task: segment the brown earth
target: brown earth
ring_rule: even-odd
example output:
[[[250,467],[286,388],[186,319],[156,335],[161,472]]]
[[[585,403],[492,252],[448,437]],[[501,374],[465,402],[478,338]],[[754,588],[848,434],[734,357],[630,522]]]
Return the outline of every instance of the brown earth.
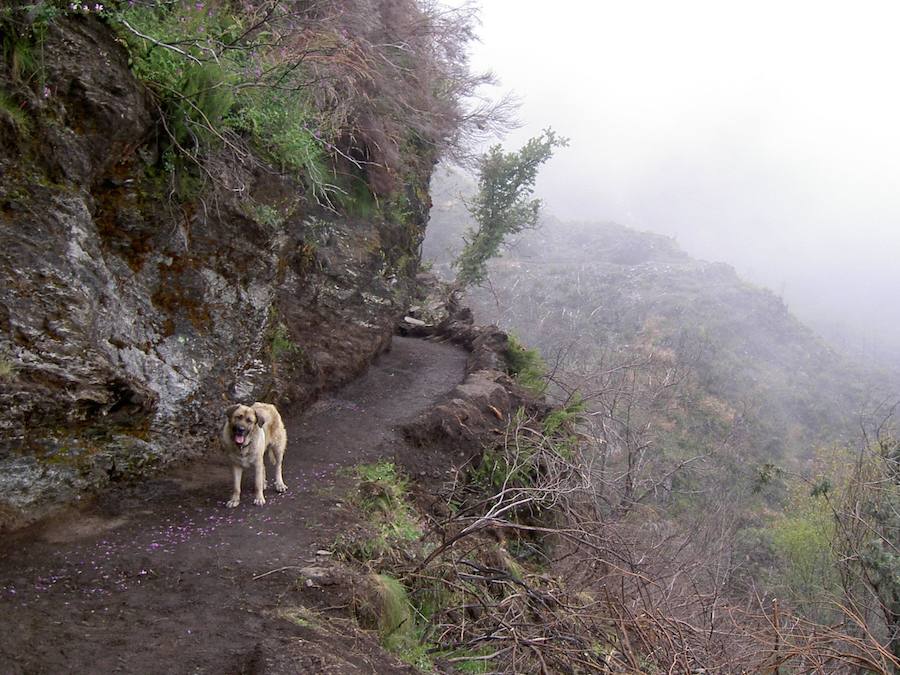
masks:
[[[230,471],[212,448],[204,459],[158,478],[110,490],[81,509],[5,538],[0,545],[0,668],[3,673],[301,673],[412,672],[409,668],[381,649],[374,634],[360,630],[347,619],[320,613],[314,618],[303,608],[297,572],[329,558],[323,554],[354,518],[344,504],[351,479],[341,469],[380,458],[415,455],[399,430],[464,380],[467,354],[460,348],[396,336],[391,350],[380,357],[364,377],[306,409],[282,409],[289,437],[284,476],[290,490],[282,496],[269,489],[265,507],[252,505],[249,475],[244,478],[243,502],[233,511],[223,507],[229,493]],[[427,470],[433,474],[445,468],[433,462]]]

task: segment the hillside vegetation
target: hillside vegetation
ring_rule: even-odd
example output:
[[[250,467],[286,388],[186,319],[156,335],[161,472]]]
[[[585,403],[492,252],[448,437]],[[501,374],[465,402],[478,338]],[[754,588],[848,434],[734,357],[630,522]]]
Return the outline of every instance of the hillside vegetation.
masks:
[[[568,496],[583,490],[592,513],[563,521],[585,537],[576,549],[593,535],[603,541],[604,553],[582,553],[604,572],[583,579],[593,593],[609,594],[646,614],[606,607],[630,616],[646,651],[685,650],[715,672],[755,672],[784,663],[805,672],[854,672],[853,661],[874,672],[889,672],[898,665],[897,564],[897,460],[892,403],[897,397],[887,373],[846,360],[800,323],[775,294],[742,281],[729,266],[692,259],[670,239],[608,223],[563,223],[547,217],[536,230],[525,233],[489,265],[489,281],[464,296],[481,322],[496,322],[542,353],[547,394],[576,415],[581,488],[570,486]],[[425,254],[448,279],[467,218],[461,195],[472,188],[459,174],[438,182]],[[568,553],[554,563],[576,587],[579,577],[563,561]],[[700,637],[706,626],[709,641],[694,642],[676,624]],[[816,635],[830,635],[831,652],[816,644]],[[640,625],[642,616],[659,616],[651,628]]]
[[[734,415],[754,425],[759,456],[771,459],[802,456],[817,445],[857,439],[861,425],[890,391],[888,378],[837,353],[792,315],[783,301],[772,292],[742,281],[729,265],[692,259],[668,237],[637,231],[612,223],[564,223],[546,216],[539,227],[519,237],[490,267],[490,282],[470,292],[466,298],[481,319],[513,331],[552,362],[571,370],[589,372],[604,363],[654,355],[657,362],[669,362],[689,371],[698,391],[717,400]],[[471,189],[461,177],[437,181],[425,254],[447,278],[453,277],[448,265],[459,250],[459,235],[467,218],[460,195]]]

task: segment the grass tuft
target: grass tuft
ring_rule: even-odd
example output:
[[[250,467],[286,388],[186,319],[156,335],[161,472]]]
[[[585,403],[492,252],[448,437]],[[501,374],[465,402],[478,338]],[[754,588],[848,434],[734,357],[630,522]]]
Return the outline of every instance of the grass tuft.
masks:
[[[366,561],[378,559],[395,551],[404,544],[416,541],[422,536],[422,530],[413,509],[406,499],[407,480],[398,473],[393,463],[382,460],[378,463],[356,466],[354,473],[359,482],[355,502],[365,514],[374,533],[371,537],[339,542],[336,546],[352,559]]]
[[[13,99],[4,93],[0,91],[0,116],[4,117],[11,122],[19,135],[24,136],[28,135],[31,130],[31,120],[29,116],[20,106],[15,103]]]

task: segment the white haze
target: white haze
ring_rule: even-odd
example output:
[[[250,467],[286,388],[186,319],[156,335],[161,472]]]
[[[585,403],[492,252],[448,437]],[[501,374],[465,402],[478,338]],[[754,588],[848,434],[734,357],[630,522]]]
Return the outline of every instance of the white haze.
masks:
[[[523,101],[520,116],[526,125],[503,140],[512,149],[548,125],[572,140],[543,170],[537,189],[551,213],[568,220],[609,220],[674,236],[689,253],[701,258],[728,261],[746,278],[777,291],[798,314],[833,339],[869,353],[900,350],[900,39],[900,5],[891,2],[693,1],[482,0],[480,43],[473,55],[473,66],[495,71],[505,90],[513,90]]]

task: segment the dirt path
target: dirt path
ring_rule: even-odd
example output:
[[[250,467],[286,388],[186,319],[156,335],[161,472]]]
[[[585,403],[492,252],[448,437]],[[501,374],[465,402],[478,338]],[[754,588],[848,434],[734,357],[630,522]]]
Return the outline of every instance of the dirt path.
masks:
[[[158,479],[107,493],[86,511],[6,539],[0,548],[0,673],[200,673],[301,672],[302,654],[282,668],[271,666],[282,646],[302,644],[305,629],[278,616],[278,609],[291,601],[293,576],[276,572],[253,581],[254,577],[279,568],[314,563],[317,549],[329,548],[348,516],[339,503],[347,482],[338,469],[392,455],[400,441],[392,429],[409,420],[463,379],[466,354],[454,347],[395,337],[392,350],[378,359],[365,376],[307,410],[282,410],[289,436],[284,475],[290,491],[281,496],[267,489],[268,505],[255,508],[249,491],[252,479],[245,474],[242,505],[232,511],[223,507],[229,491],[229,469],[216,456]],[[347,645],[347,672],[377,672],[385,669],[374,660],[355,658]],[[323,660],[310,660],[306,672],[314,672]]]

